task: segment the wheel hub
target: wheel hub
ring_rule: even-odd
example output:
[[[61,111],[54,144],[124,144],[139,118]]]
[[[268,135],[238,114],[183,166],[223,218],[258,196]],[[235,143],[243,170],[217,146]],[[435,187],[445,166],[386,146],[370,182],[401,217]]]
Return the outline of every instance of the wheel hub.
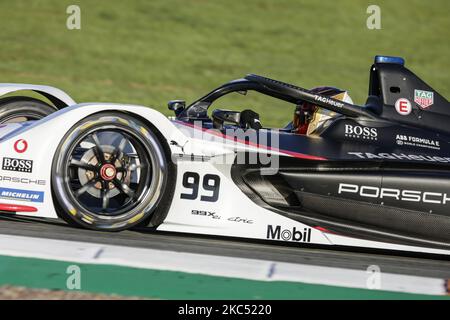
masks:
[[[100,175],[102,179],[106,181],[110,181],[114,179],[116,177],[117,171],[115,167],[111,164],[105,164],[101,167],[100,171]]]
[[[125,172],[119,170],[122,166],[121,160],[117,159],[114,163],[110,162],[106,163],[100,163],[96,157],[92,149],[91,149],[83,153],[81,161],[97,167],[95,171],[86,170],[82,168],[78,169],[78,177],[82,186],[86,185],[88,182],[97,177],[102,180],[107,182],[107,188],[110,192],[109,195],[111,198],[119,194],[120,192],[113,183],[114,180],[117,180],[124,184],[129,185],[130,182],[129,171],[127,175]],[[99,180],[93,187],[88,189],[86,192],[97,198],[101,198],[101,190],[104,186]],[[110,161],[114,148],[115,147],[106,145],[102,147],[103,155],[106,161]]]

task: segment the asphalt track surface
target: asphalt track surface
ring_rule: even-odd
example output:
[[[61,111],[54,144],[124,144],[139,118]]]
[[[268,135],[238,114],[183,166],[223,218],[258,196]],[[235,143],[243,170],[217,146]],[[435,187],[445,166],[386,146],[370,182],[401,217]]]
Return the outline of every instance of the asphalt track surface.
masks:
[[[296,244],[291,246],[284,243],[268,243],[260,241],[245,241],[241,239],[220,238],[153,231],[146,228],[112,233],[108,232],[100,232],[75,228],[57,220],[45,220],[29,218],[21,218],[13,216],[0,216],[0,234],[76,241],[164,250],[256,259],[294,263],[362,270],[366,270],[369,265],[378,265],[383,272],[450,279],[450,262],[448,258],[431,256],[427,257],[403,256],[381,253],[367,253],[325,249],[300,247]]]

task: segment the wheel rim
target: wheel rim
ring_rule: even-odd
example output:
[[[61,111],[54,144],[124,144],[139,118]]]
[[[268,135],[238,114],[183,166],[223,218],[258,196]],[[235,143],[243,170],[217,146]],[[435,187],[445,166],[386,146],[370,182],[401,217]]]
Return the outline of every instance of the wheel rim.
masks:
[[[157,174],[161,172],[161,167],[154,154],[143,141],[141,136],[132,130],[114,125],[110,125],[106,127],[94,129],[80,135],[72,144],[67,154],[69,155],[65,168],[65,187],[73,203],[86,212],[98,216],[117,217],[131,211],[137,207],[143,199],[156,193],[154,180],[160,178]]]

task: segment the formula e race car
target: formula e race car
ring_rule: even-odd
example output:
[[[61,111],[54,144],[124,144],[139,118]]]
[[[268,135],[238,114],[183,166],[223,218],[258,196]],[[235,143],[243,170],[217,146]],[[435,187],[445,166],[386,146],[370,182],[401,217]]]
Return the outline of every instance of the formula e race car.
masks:
[[[179,99],[168,103],[175,116],[169,118],[152,108],[122,104],[96,103],[77,104],[61,90],[44,86],[13,84],[0,84],[0,94],[9,96],[0,100],[0,213],[63,219],[69,223],[96,230],[119,231],[138,225],[165,231],[291,242],[300,245],[329,245],[450,255],[450,106],[446,99],[405,67],[403,58],[377,56],[370,70],[369,96],[364,106],[354,105],[346,92],[329,86],[311,90],[253,74],[227,83],[189,105]],[[293,120],[284,128],[265,128],[255,110],[235,111],[211,108],[215,101],[229,93],[253,91],[283,100],[292,106]],[[47,99],[11,96],[13,92],[29,89],[41,94]]]

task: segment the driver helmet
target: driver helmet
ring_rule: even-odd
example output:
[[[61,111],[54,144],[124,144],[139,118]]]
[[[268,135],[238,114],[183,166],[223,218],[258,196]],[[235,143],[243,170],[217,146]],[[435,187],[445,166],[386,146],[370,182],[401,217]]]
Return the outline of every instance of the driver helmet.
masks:
[[[305,101],[298,105],[295,112],[293,124],[295,133],[301,134],[312,135],[320,131],[325,126],[327,121],[340,115],[337,113],[318,106],[312,103]],[[353,102],[347,91],[332,87],[317,87],[310,90],[311,93],[319,94],[348,103],[353,104]]]

